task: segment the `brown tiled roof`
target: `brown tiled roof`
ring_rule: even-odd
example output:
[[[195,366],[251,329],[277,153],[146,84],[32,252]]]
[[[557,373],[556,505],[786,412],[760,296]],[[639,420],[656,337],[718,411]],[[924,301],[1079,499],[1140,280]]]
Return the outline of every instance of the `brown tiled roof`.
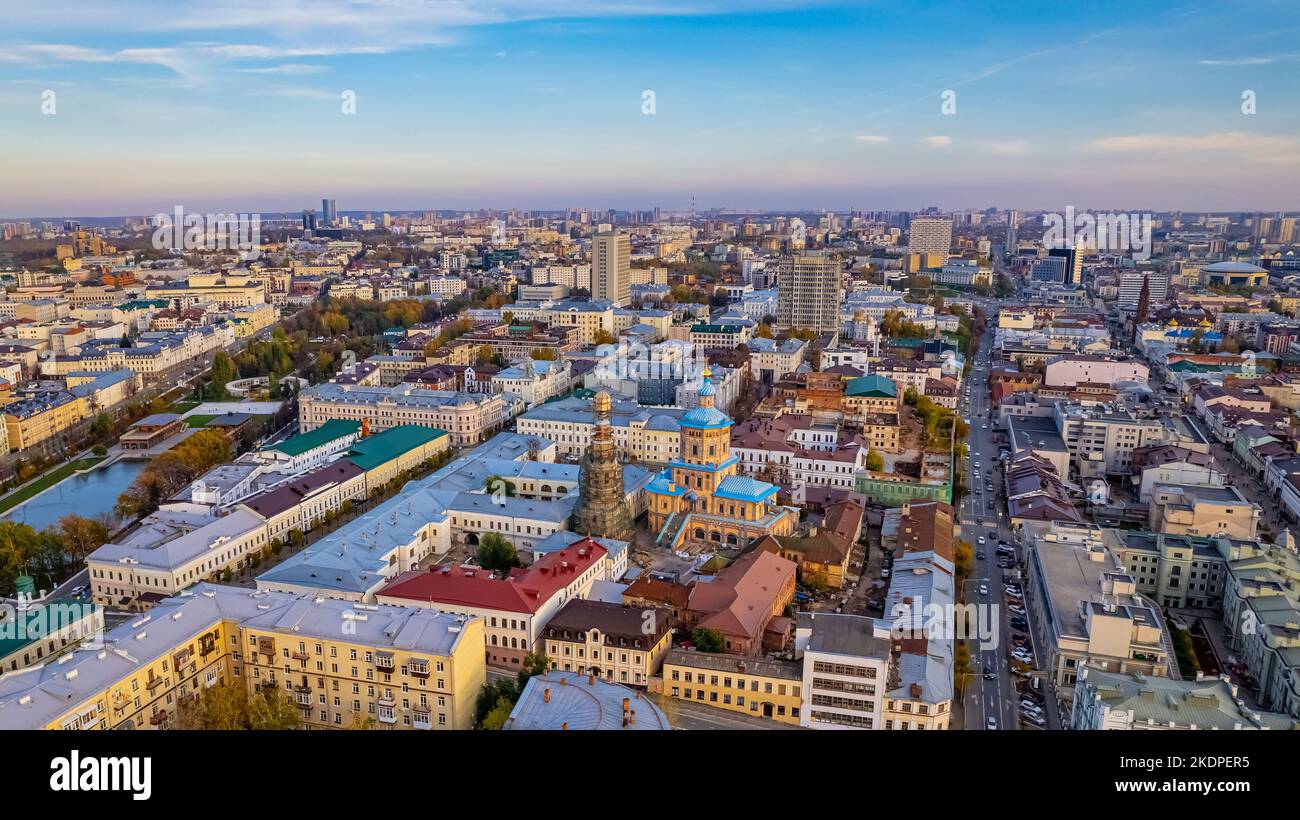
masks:
[[[681,610],[687,607],[689,596],[689,587],[668,581],[654,578],[648,575],[642,575],[632,582],[623,592],[624,601],[635,600],[654,601]]]
[[[663,610],[584,599],[571,599],[550,619],[545,629],[545,638],[560,640],[585,640],[585,633],[596,628],[602,635],[606,644],[621,638],[631,648],[649,649],[669,630],[669,613]]]

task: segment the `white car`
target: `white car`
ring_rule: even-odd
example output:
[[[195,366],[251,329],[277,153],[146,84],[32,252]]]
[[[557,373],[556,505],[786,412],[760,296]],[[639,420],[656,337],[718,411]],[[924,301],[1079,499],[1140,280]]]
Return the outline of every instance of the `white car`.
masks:
[[[989,715],[986,720],[986,729],[992,731],[998,728],[997,720],[995,716]]]
[[[982,545],[986,544],[986,540],[984,536],[980,536],[978,539],[978,544]]]
[[[989,589],[986,583],[982,583],[979,587],[979,594],[982,596],[987,596],[989,593]]]

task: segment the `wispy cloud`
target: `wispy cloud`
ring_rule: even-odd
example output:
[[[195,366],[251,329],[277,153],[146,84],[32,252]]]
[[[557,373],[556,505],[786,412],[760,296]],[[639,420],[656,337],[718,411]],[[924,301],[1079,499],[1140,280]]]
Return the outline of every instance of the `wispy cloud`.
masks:
[[[307,75],[324,73],[329,70],[327,66],[307,64],[282,64],[273,66],[235,69],[239,73],[276,75]]]
[[[1243,131],[1229,131],[1198,135],[1146,134],[1114,136],[1096,139],[1089,143],[1090,149],[1108,153],[1127,153],[1150,152],[1182,153],[1214,151],[1253,152],[1269,153],[1293,149],[1297,143],[1294,138],[1254,134]]]
[[[890,141],[889,137],[881,135],[869,135],[861,134],[859,135],[854,135],[853,139],[856,141],[865,143],[878,144],[887,143]]]
[[[921,141],[932,147],[940,148],[950,146],[953,142],[951,137],[942,135],[925,136]]]
[[[1029,144],[1023,140],[995,140],[984,142],[983,147],[991,153],[1002,155],[1021,155],[1029,153],[1030,149]]]
[[[1300,54],[1291,53],[1284,54],[1227,59],[1203,59],[1198,61],[1199,65],[1216,66],[1243,66],[1266,65],[1278,62],[1291,62],[1300,59]]]

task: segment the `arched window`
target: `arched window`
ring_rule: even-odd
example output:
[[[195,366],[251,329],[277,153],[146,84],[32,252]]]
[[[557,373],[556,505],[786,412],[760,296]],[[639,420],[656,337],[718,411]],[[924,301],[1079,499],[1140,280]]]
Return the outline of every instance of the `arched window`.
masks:
[[[702,528],[696,528],[694,536],[697,540],[703,540],[705,536]]]
[[[721,542],[721,533],[715,530],[710,533],[710,539],[715,542]]]

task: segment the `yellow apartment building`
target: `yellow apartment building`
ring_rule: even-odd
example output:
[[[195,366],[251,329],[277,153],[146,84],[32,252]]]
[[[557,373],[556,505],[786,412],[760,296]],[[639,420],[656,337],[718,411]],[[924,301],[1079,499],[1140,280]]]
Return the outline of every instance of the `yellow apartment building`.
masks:
[[[331,599],[204,584],[164,602],[151,612],[108,632],[101,647],[80,649],[48,664],[0,675],[0,729],[159,729],[174,725],[177,712],[205,686],[232,681],[284,690],[301,709],[304,728],[346,728],[356,719],[372,719],[379,729],[472,729],[476,696],[486,680],[481,619],[466,619],[415,608],[362,605]]]
[[[802,665],[797,662],[762,659],[741,656],[674,649],[667,653],[662,666],[662,673],[655,685],[662,685],[662,694],[667,698],[697,703],[732,712],[798,726],[802,707]]]

